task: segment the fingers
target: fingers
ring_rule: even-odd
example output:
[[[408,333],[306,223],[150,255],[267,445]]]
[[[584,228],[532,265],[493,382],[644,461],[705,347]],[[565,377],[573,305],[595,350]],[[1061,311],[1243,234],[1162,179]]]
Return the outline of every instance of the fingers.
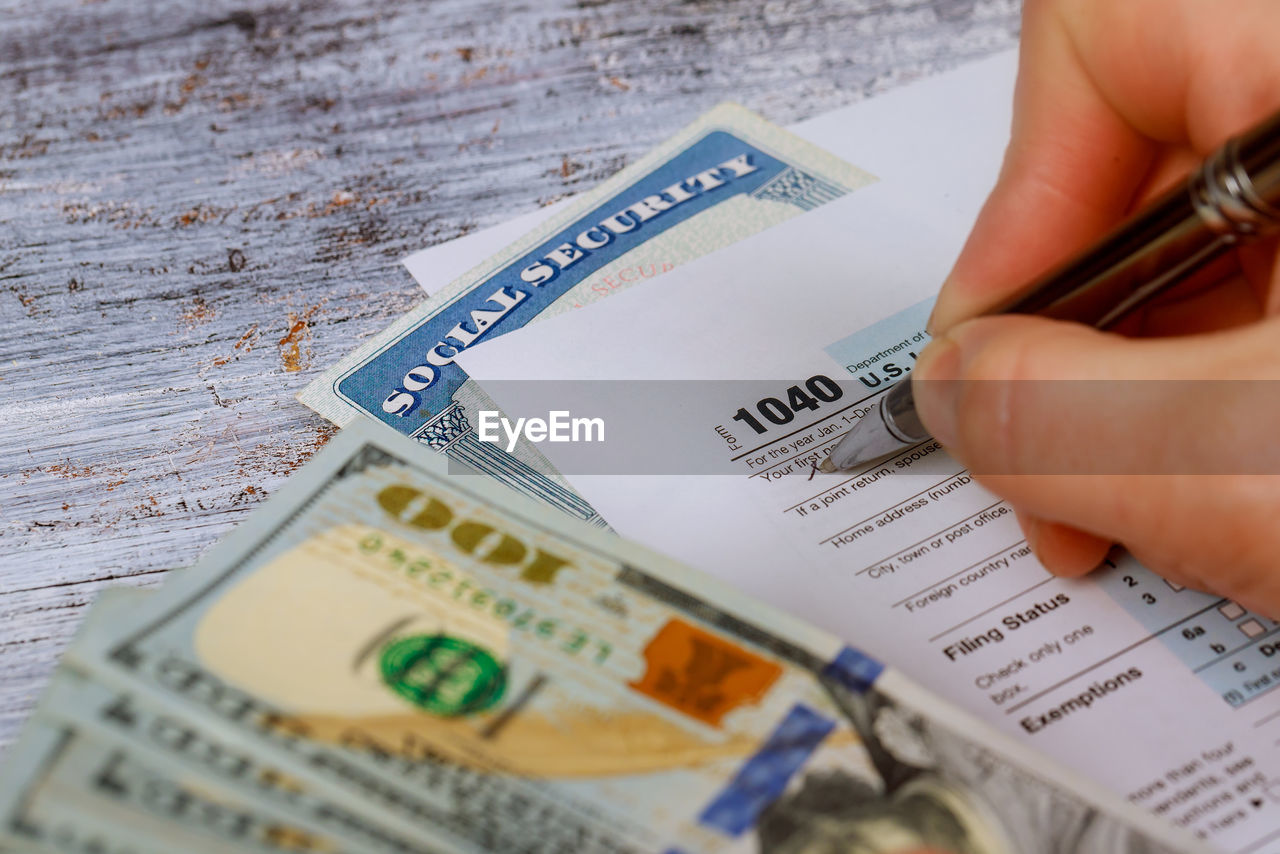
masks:
[[[940,295],[929,328],[935,334],[987,308],[1100,236],[1157,187],[1168,183],[1228,137],[1280,107],[1280,56],[1260,34],[1280,27],[1280,8],[1271,0],[1235,0],[1225,16],[1217,5],[1197,0],[1031,0],[1025,5],[1022,49],[1011,140],[1001,175]],[[1268,298],[1271,311],[1280,308],[1280,297],[1273,288]]]
[[[1036,557],[1044,567],[1056,575],[1067,577],[1080,577],[1099,567],[1113,545],[1112,541],[1098,537],[1070,526],[1033,516],[1018,509],[1016,515],[1028,543]]]
[[[1261,313],[1268,316],[1280,314],[1280,267],[1277,263],[1277,241],[1271,240],[1243,247],[1239,252],[1240,262],[1255,296],[1257,306]]]
[[[1280,471],[1280,447],[1273,441],[1274,425],[1280,421],[1276,390],[1280,385],[1280,317],[1217,333],[1163,339],[1129,339],[1066,322],[1023,316],[1000,316],[967,321],[929,344],[912,371],[918,411],[933,434],[979,474],[1044,474],[1211,473],[1233,470],[1222,438],[1256,450]]]
[[[1047,566],[1066,575],[1086,571],[1117,540],[1158,571],[1192,586],[1221,592],[1273,616],[1280,613],[1280,575],[1273,568],[1280,537],[1274,518],[1280,503],[1280,445],[1270,437],[1280,420],[1279,383],[1233,382],[1233,378],[1280,380],[1280,281],[1274,244],[1241,252],[1240,263],[1252,288],[1197,293],[1190,287],[1129,324],[1136,332],[1188,335],[1209,328],[1230,330],[1169,341],[1140,342],[1033,318],[995,318],[964,323],[1092,241],[1232,135],[1280,107],[1280,56],[1265,35],[1280,25],[1280,7],[1272,0],[1232,0],[1229,7],[1197,0],[1026,0],[1012,138],[999,179],[936,304],[929,328],[939,338],[923,354],[914,372],[917,406],[926,425],[978,478],[1019,508],[1030,543]]]
[[[1256,292],[1245,278],[1238,275],[1196,290],[1189,290],[1187,294],[1169,293],[1144,311],[1138,328],[1143,336],[1182,336],[1243,326],[1261,319],[1263,315]]]
[[[934,335],[981,311],[1093,239],[1121,217],[1152,160],[1156,148],[1107,102],[1082,63],[1054,3],[1033,2],[1026,4],[1011,140],[998,181],[976,222],[972,232],[940,294],[928,325]]]
[[[1089,569],[1109,542],[1124,543],[1158,570],[1194,587],[1270,601],[1267,613],[1280,613],[1280,576],[1272,570],[1280,535],[1273,521],[1280,505],[1280,444],[1273,441],[1280,405],[1280,319],[1266,320],[1240,329],[1176,339],[1131,340],[1070,324],[1037,318],[1008,316],[978,319],[961,324],[925,349],[912,375],[917,408],[926,426],[978,479],[1035,520],[1028,531],[1037,553],[1054,570],[1070,574]]]

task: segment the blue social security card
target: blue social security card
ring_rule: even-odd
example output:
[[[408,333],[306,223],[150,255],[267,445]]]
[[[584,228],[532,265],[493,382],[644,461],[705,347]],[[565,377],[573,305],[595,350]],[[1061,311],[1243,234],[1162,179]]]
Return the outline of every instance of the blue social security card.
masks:
[[[535,321],[584,306],[706,254],[733,245],[780,222],[805,213],[874,181],[873,177],[735,105],[721,105],[563,212],[436,294],[307,386],[299,400],[341,426],[362,415],[378,420],[468,466],[579,517],[599,521],[591,507],[564,484],[548,461],[526,442],[509,453],[498,445],[478,440],[476,411],[498,409],[453,360],[461,351]]]

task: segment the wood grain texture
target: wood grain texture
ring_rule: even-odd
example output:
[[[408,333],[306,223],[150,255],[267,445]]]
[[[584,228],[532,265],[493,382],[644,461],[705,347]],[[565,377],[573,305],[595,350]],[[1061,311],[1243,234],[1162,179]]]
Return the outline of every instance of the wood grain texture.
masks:
[[[9,743],[92,597],[107,584],[157,585],[168,567],[188,565],[272,492],[332,434],[332,428],[292,399],[309,379],[415,303],[420,295],[398,258],[594,185],[718,101],[737,100],[782,124],[795,121],[1013,45],[1019,28],[1017,0],[580,0],[380,2],[220,0],[0,0],[0,745]]]

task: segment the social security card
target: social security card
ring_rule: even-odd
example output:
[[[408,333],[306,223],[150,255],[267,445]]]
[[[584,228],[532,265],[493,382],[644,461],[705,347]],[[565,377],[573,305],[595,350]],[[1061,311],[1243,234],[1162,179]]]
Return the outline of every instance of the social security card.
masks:
[[[708,253],[728,247],[782,221],[809,212],[876,179],[734,104],[715,108],[642,159],[586,195],[561,214],[458,279],[311,383],[298,399],[340,426],[361,415],[373,418],[519,490],[585,519],[596,519],[594,511],[565,485],[548,461],[526,442],[509,453],[498,445],[480,441],[475,429],[478,409],[498,409],[454,361],[461,351],[537,320],[582,307]]]

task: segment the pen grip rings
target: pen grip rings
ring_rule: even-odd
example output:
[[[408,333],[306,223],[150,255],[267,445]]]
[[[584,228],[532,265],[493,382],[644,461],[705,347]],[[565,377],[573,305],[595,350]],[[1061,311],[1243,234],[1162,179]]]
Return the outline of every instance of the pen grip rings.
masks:
[[[1267,186],[1260,189],[1240,156],[1241,140],[1233,138],[1216,151],[1202,166],[1190,183],[1191,200],[1196,212],[1211,230],[1230,239],[1252,238],[1280,230],[1280,209],[1272,203],[1280,193],[1280,175],[1272,175],[1276,167],[1263,171]]]

